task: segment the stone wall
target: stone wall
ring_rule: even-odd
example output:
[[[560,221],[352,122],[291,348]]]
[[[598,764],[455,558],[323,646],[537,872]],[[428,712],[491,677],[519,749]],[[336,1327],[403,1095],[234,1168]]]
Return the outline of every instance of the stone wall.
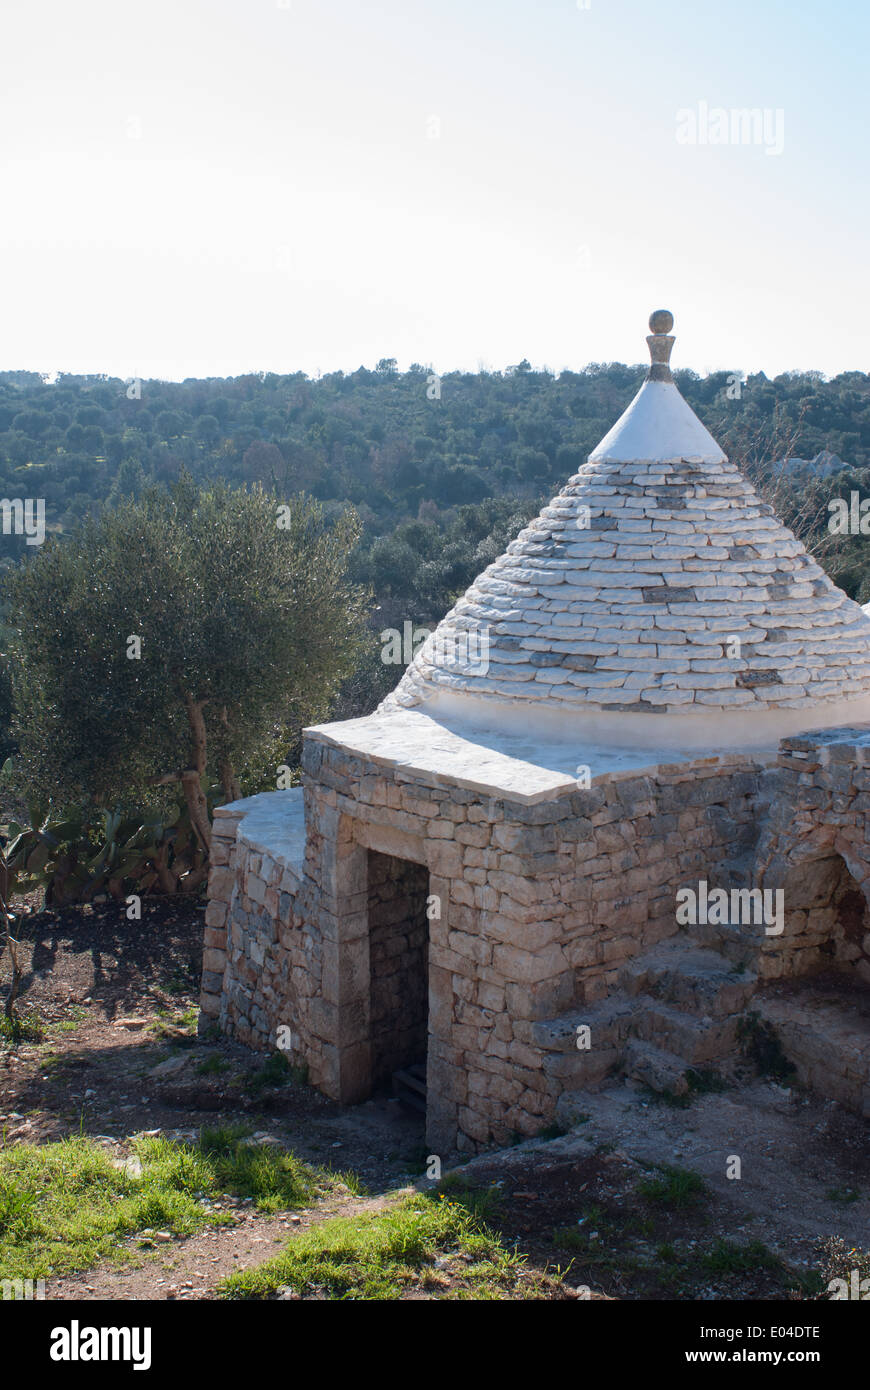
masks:
[[[373,1034],[380,1004],[372,990],[372,951],[381,949],[369,923],[368,851],[426,866],[435,906],[429,925],[428,1137],[436,1152],[467,1148],[534,1132],[551,1120],[562,1083],[543,1069],[544,1052],[534,1036],[535,1024],[607,996],[627,959],[675,933],[675,889],[700,878],[714,879],[734,857],[746,854],[755,837],[763,766],[737,755],[658,767],[652,775],[612,775],[583,790],[533,805],[499,799],[361,759],[321,737],[307,737],[304,748],[306,839],[304,869],[294,870],[243,841],[232,842],[244,802],[217,817],[208,920],[209,952],[204,1011],[226,1031],[253,1046],[274,1047],[278,1026],[291,1030],[293,1059],[308,1063],[312,1082],[343,1101],[356,1101],[368,1094],[379,1068]],[[219,996],[215,990],[222,950],[225,967]]]
[[[761,943],[758,971],[765,980],[798,976],[829,968],[854,969],[863,983],[870,983],[870,923],[867,905],[870,900],[870,730],[842,728],[782,739],[777,772],[771,776],[771,811],[759,840],[754,875],[760,886],[784,891],[785,923],[783,938],[769,938]]]
[[[217,809],[214,820],[209,881],[200,1028],[216,1023],[228,1034],[253,1047],[266,1050],[281,1047],[290,1061],[307,1066],[314,1085],[328,1084],[328,1067],[318,1046],[318,1016],[322,984],[323,944],[316,923],[316,912],[304,910],[309,894],[301,870],[282,857],[255,848],[239,834],[239,825],[258,797]]]

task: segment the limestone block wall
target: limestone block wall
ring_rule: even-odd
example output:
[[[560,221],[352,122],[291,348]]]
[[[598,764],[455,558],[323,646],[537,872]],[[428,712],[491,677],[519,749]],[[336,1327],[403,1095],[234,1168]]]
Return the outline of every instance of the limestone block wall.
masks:
[[[781,938],[768,938],[762,943],[758,968],[763,978],[772,979],[803,975],[834,967],[846,970],[853,968],[865,983],[870,981],[870,729],[840,728],[784,739],[780,747],[779,768],[772,778],[771,812],[759,841],[755,877],[760,886],[784,891],[785,930]]]
[[[254,1048],[273,1051],[278,1046],[292,1063],[307,1066],[312,1083],[328,1091],[334,1078],[334,1058],[321,1045],[324,1028],[322,1023],[324,946],[319,916],[300,865],[289,862],[286,856],[255,847],[238,830],[261,796],[215,810],[208,892],[200,1029],[216,1023],[229,1035]],[[299,797],[298,793],[275,793],[278,798]]]
[[[378,1072],[379,995],[373,962],[382,946],[369,898],[369,852],[425,867],[437,909],[429,926],[428,1138],[438,1152],[475,1147],[538,1131],[553,1115],[561,1083],[543,1070],[544,1051],[534,1040],[534,1024],[605,996],[614,986],[624,961],[675,932],[675,889],[702,878],[715,879],[718,867],[747,851],[755,837],[763,766],[736,755],[658,767],[650,776],[611,776],[589,788],[529,806],[366,760],[318,735],[304,743],[306,859],[294,869],[245,842],[244,802],[217,816],[202,1009],[226,1031],[253,1046],[274,1047],[279,1025],[291,1030],[293,1059],[308,1063],[312,1083],[346,1102],[365,1098]]]

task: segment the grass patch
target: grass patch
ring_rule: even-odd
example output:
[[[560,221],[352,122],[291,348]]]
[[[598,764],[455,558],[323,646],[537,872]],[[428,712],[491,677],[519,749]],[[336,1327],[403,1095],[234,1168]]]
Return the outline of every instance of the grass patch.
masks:
[[[280,1087],[291,1083],[300,1084],[307,1084],[308,1076],[308,1065],[293,1066],[282,1052],[276,1051],[270,1055],[266,1062],[259,1070],[248,1074],[244,1083],[246,1091],[256,1094],[267,1088]]]
[[[74,1033],[82,1021],[88,1017],[88,1010],[75,1006],[69,1010],[69,1016],[56,1022],[46,1025],[46,1031],[49,1035]]]
[[[855,1202],[859,1200],[861,1195],[860,1190],[848,1187],[832,1187],[827,1190],[825,1194],[827,1200],[842,1205],[847,1205]]]
[[[583,1213],[576,1225],[554,1228],[552,1235],[554,1244],[561,1249],[576,1251],[589,1255],[601,1254],[603,1236],[611,1233],[608,1221],[603,1209],[598,1205],[590,1205]]]
[[[332,1219],[293,1238],[284,1252],[258,1268],[230,1276],[221,1287],[221,1296],[232,1299],[265,1299],[287,1288],[301,1295],[336,1300],[397,1300],[413,1288],[437,1297],[478,1300],[545,1297],[551,1283],[541,1278],[533,1279],[526,1273],[524,1257],[505,1247],[485,1219],[493,1207],[493,1192],[465,1192],[452,1198],[443,1192],[404,1197],[382,1212]]]
[[[162,987],[166,994],[185,995],[196,989],[196,980],[191,978],[190,974],[177,966],[168,977],[163,980]],[[194,1014],[199,1011],[193,1010]]]
[[[175,1143],[159,1136],[142,1136],[130,1146],[142,1164],[141,1176],[132,1176],[114,1167],[110,1152],[84,1138],[73,1138],[39,1146],[22,1144],[0,1150],[0,1278],[41,1278],[83,1269],[106,1257],[121,1255],[120,1242],[149,1228],[187,1237],[205,1226],[231,1222],[231,1214],[206,1208],[202,1200],[223,1193],[252,1198],[258,1210],[270,1212],[304,1205],[336,1183],[334,1176],[312,1169],[281,1149],[247,1144],[239,1130],[204,1131],[198,1144]]]
[[[46,1029],[44,1023],[36,1013],[21,1015],[16,1013],[10,1018],[4,1014],[0,1014],[0,1039],[12,1044],[41,1041],[45,1037]]]
[[[782,1271],[784,1267],[781,1260],[775,1255],[760,1240],[753,1240],[744,1245],[740,1245],[724,1240],[718,1240],[709,1251],[703,1253],[700,1258],[703,1267],[716,1274],[751,1274],[760,1269]]]
[[[682,1209],[698,1205],[707,1192],[707,1188],[701,1176],[693,1171],[667,1165],[656,1165],[660,1176],[644,1178],[637,1184],[637,1193],[656,1205],[676,1209]]]
[[[339,1169],[328,1167],[323,1170],[330,1179],[356,1197],[368,1197],[373,1195],[370,1188],[366,1185],[357,1173],[352,1170]]]
[[[213,1054],[196,1067],[197,1074],[205,1076],[212,1075],[216,1075],[230,1070],[230,1063],[217,1054]]]
[[[186,1033],[191,1041],[196,1039],[198,1025],[199,1011],[198,1007],[192,1006],[180,1013],[161,1008],[156,1011],[157,1016],[150,1026],[149,1031],[155,1039],[167,1038],[178,1039],[179,1032]]]

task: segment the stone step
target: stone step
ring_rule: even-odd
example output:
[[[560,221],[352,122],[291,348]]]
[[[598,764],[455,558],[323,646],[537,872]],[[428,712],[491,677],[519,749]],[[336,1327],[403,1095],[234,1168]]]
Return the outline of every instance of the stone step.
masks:
[[[683,1058],[684,1068],[725,1056],[737,1045],[737,1020],[735,1016],[723,1019],[699,1018],[657,1000],[649,1000],[635,1015],[632,1022],[632,1033],[636,1037]]]
[[[595,1090],[620,1069],[632,1020],[637,1011],[637,1002],[621,994],[612,994],[607,999],[549,1020],[535,1023],[532,1029],[532,1041],[545,1051],[542,1066],[545,1075],[560,1080],[565,1088]]]
[[[699,924],[691,929],[700,946],[718,954],[731,964],[743,966],[751,974],[765,939],[759,935],[759,928],[728,924]]]
[[[682,1095],[689,1089],[686,1076],[687,1064],[684,1058],[638,1038],[631,1038],[627,1044],[625,1056],[625,1071],[628,1076],[645,1084],[658,1093],[669,1092],[675,1095]]]
[[[737,1046],[737,1017],[755,986],[753,975],[735,975],[722,956],[681,946],[666,951],[660,948],[628,963],[620,977],[625,988],[596,1003],[532,1025],[532,1042],[543,1051],[542,1069],[546,1075],[561,1082],[565,1091],[597,1090],[613,1076],[628,1068],[628,1057],[659,1059],[668,1079],[658,1089],[685,1090],[685,1071],[729,1054]],[[671,1002],[675,996],[685,1008]]]
[[[571,1053],[577,1051],[578,1029],[588,1027],[591,1033],[590,1050],[619,1046],[628,1035],[631,1020],[637,1009],[637,1002],[620,992],[614,992],[604,1000],[572,1010],[551,1020],[535,1022],[532,1026],[532,1042],[548,1052]]]
[[[551,1053],[544,1056],[542,1067],[544,1074],[561,1082],[564,1087],[588,1090],[597,1090],[609,1079],[620,1073],[624,1059],[625,1047],[604,1047],[585,1051],[577,1049],[572,1053]]]
[[[627,962],[620,973],[620,985],[630,995],[646,993],[702,1017],[723,1018],[742,1010],[756,987],[757,977],[751,970],[735,970],[734,963],[718,952],[680,943],[665,942],[654,951]]]
[[[394,1073],[392,1079],[394,1095],[404,1105],[414,1109],[421,1113],[426,1114],[426,1063],[415,1063]]]
[[[569,1130],[576,1126],[586,1123],[590,1119],[589,1112],[590,1106],[588,1088],[587,1090],[565,1091],[558,1098],[555,1109],[555,1120],[563,1130]]]

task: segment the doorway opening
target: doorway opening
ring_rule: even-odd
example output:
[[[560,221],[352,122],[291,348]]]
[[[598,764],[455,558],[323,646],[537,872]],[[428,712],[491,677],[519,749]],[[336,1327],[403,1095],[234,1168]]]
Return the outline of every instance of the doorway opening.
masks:
[[[368,915],[369,933],[371,1078],[373,1089],[392,1083],[395,1093],[402,1101],[425,1114],[427,1041],[428,1037],[428,952],[429,939],[427,909],[429,878],[427,866],[370,850],[368,854]]]

